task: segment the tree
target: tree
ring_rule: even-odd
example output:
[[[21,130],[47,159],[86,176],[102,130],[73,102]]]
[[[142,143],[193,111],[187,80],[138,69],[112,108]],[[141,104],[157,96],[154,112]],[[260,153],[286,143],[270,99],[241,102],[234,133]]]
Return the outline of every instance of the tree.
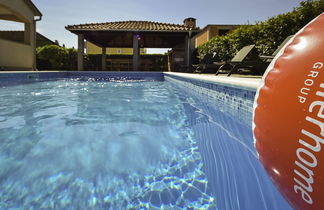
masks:
[[[290,12],[272,17],[263,22],[258,22],[254,25],[243,25],[227,34],[222,36],[216,36],[206,43],[198,47],[199,58],[203,58],[208,53],[215,53],[215,58],[219,60],[227,60],[232,58],[236,52],[246,45],[255,44],[260,54],[272,54],[284,39],[288,36],[294,34],[309,22],[324,11],[324,0],[308,0],[300,3],[300,6]]]

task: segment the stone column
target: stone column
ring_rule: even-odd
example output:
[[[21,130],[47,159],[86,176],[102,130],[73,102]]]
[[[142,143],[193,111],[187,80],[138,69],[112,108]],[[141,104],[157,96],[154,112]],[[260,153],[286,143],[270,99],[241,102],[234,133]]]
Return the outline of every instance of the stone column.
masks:
[[[138,38],[136,34],[133,34],[133,71],[138,71],[139,69],[139,47]]]
[[[188,35],[186,35],[185,38],[185,42],[184,44],[185,46],[184,53],[185,51],[184,62],[185,60],[184,64],[186,68],[186,70],[189,65],[189,48],[190,40]]]
[[[84,69],[84,35],[82,34],[78,34],[78,53],[77,58],[78,64],[77,62],[78,66],[78,71],[83,71]]]
[[[105,71],[106,69],[106,48],[104,47],[102,47],[102,71]]]
[[[189,70],[192,69],[193,55],[193,53],[195,49],[195,40],[192,36],[192,32],[189,32],[189,39],[188,43],[189,45],[188,49],[189,47],[189,51],[188,55],[189,57],[188,61],[189,60],[188,62]]]
[[[37,70],[36,59],[36,41],[37,37],[36,28],[36,22],[35,19],[31,25],[31,43],[30,43],[34,53],[33,60],[33,70],[35,71]]]
[[[33,60],[32,69],[35,70],[36,70],[36,35],[37,37],[36,30],[36,21],[32,21],[31,23],[24,23],[24,43],[31,46],[32,51],[33,55]]]
[[[31,41],[31,23],[24,23],[24,43],[28,45],[30,45]]]
[[[191,35],[192,34],[191,31],[185,36],[185,62],[184,66],[185,64],[185,69],[186,71],[190,71],[192,64],[192,56],[194,48],[194,40],[192,40]]]

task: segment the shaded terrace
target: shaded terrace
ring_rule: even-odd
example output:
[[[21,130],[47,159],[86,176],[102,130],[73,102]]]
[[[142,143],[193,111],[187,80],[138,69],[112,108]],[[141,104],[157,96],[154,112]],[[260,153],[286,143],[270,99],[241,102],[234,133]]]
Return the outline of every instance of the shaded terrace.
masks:
[[[194,18],[188,18],[184,20],[184,25],[163,23],[147,21],[125,21],[115,22],[97,23],[74,25],[67,26],[66,29],[78,36],[78,70],[84,70],[83,62],[84,52],[84,41],[86,40],[91,42],[102,48],[102,69],[105,69],[106,63],[106,47],[115,48],[133,48],[132,68],[134,71],[139,70],[140,48],[171,48],[179,52],[178,56],[182,58],[183,65],[187,66],[191,66],[191,55],[194,48],[193,42],[191,38],[201,30],[196,26]]]
[[[36,22],[41,20],[42,14],[32,2],[31,0],[22,0],[18,1],[6,0],[2,0],[0,3],[0,21],[10,21],[24,24],[24,30],[22,36],[22,42],[13,41],[4,37],[0,38],[0,70],[36,70]]]

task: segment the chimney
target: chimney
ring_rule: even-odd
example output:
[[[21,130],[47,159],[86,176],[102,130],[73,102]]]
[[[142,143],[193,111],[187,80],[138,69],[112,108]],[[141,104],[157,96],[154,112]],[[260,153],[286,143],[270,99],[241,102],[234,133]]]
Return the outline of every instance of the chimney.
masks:
[[[187,27],[194,28],[196,27],[196,19],[192,17],[188,17],[190,18],[183,19],[185,20],[183,21],[185,26]]]

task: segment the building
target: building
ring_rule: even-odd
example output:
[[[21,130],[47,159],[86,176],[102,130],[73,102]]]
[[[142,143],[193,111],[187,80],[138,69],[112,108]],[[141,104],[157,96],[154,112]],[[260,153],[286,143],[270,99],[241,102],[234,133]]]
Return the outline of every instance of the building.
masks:
[[[24,31],[0,31],[0,39],[13,41],[15,42],[24,43]],[[39,47],[47,45],[57,45],[57,43],[49,39],[43,35],[39,33],[36,33],[36,48]]]
[[[32,2],[31,0],[0,0],[0,20],[13,21],[23,23],[25,28],[24,33],[23,43],[0,38],[0,70],[36,70],[36,22],[41,20],[42,16],[41,12],[37,8]]]
[[[140,70],[141,63],[140,59],[144,57],[140,53],[140,48],[172,48],[174,53],[172,55],[171,59],[179,65],[188,67],[191,66],[191,53],[193,52],[192,37],[201,30],[196,26],[194,18],[186,18],[183,24],[177,24],[163,23],[148,21],[124,21],[100,23],[96,23],[72,25],[66,26],[66,29],[78,36],[78,70],[84,70],[84,64],[83,60],[84,56],[84,40],[93,43],[101,48],[102,62],[102,70],[106,70],[107,62],[106,63],[107,54],[106,50],[108,47],[115,48],[133,48],[133,55],[127,62],[126,66],[130,66],[131,70]]]
[[[199,33],[194,37],[193,38],[195,42],[195,46],[196,48],[210,40],[212,38],[216,36],[219,36],[224,35],[231,31],[240,26],[241,25],[216,25],[210,24],[206,26],[205,26],[200,33]]]

